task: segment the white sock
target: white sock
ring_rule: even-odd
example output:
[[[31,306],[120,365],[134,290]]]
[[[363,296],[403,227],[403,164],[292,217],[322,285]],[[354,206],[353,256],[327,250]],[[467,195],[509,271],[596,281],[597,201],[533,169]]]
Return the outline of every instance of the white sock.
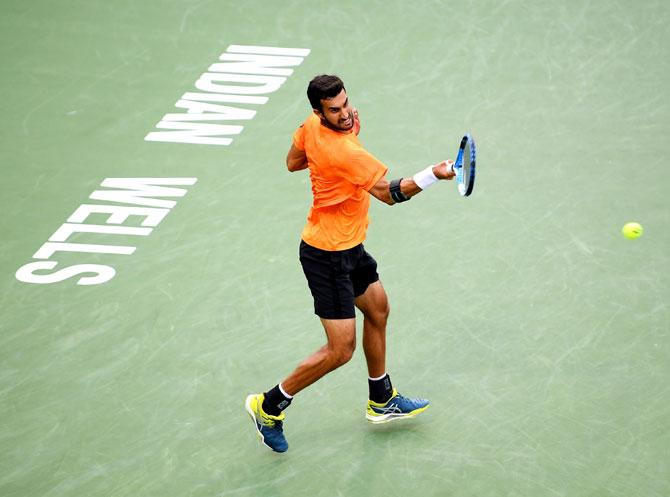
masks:
[[[294,397],[290,395],[289,395],[283,388],[280,382],[278,385],[280,392],[288,399],[290,400]]]

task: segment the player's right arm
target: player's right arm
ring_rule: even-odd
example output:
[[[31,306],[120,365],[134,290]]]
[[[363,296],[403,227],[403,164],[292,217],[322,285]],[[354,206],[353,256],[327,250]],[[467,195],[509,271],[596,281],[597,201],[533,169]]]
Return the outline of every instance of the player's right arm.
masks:
[[[306,169],[308,166],[307,157],[304,151],[297,148],[294,143],[292,143],[287,155],[286,160],[286,164],[289,171],[293,172]]]
[[[374,186],[368,190],[370,194],[379,200],[389,205],[394,205],[396,202],[392,197],[390,189],[391,184],[384,175]],[[432,172],[436,179],[441,180],[451,180],[456,175],[451,169],[452,160],[440,162],[432,167]],[[401,179],[399,184],[400,190],[407,200],[422,191],[413,178],[413,177]]]

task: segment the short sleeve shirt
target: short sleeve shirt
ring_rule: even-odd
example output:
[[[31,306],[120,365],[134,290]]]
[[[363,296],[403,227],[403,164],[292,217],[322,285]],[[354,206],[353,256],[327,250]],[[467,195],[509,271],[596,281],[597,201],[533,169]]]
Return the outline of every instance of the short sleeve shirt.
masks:
[[[322,125],[318,116],[312,113],[294,134],[293,141],[296,147],[306,153],[312,187],[313,201],[302,236],[303,240],[310,245],[328,251],[346,250],[363,242],[369,222],[368,213],[370,198],[368,191],[385,175],[388,169],[384,164],[364,149],[355,133],[341,133]]]

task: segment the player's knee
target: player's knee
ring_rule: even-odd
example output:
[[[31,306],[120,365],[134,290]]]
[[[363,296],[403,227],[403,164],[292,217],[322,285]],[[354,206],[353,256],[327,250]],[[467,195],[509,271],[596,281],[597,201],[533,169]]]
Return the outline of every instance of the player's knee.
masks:
[[[387,300],[386,300],[380,310],[380,315],[383,319],[385,323],[390,314],[390,306]]]
[[[372,309],[376,312],[376,317],[381,320],[386,321],[390,313],[390,306],[388,298],[385,292],[381,292],[378,299],[376,299],[374,308]]]
[[[385,301],[381,302],[367,313],[365,317],[370,320],[373,325],[377,327],[383,327],[386,325],[390,312],[390,307],[387,300],[383,300]]]
[[[345,344],[345,345],[340,352],[340,364],[344,364],[350,361],[355,351],[356,345],[355,339]]]
[[[356,344],[355,340],[351,340],[344,343],[340,345],[332,352],[331,356],[334,367],[338,367],[345,364],[350,361],[353,356],[355,350]]]

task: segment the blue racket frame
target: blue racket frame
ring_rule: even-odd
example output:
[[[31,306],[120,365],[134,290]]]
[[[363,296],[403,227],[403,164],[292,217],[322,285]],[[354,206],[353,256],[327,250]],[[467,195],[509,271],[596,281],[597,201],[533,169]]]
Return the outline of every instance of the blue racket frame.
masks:
[[[458,154],[455,162],[453,166],[458,186],[459,193],[463,196],[469,196],[472,192],[474,187],[476,166],[476,148],[474,140],[470,134],[466,134],[462,139],[459,148]],[[470,144],[470,166],[469,177],[465,177],[466,172],[464,171],[463,164],[466,147],[469,142]]]

